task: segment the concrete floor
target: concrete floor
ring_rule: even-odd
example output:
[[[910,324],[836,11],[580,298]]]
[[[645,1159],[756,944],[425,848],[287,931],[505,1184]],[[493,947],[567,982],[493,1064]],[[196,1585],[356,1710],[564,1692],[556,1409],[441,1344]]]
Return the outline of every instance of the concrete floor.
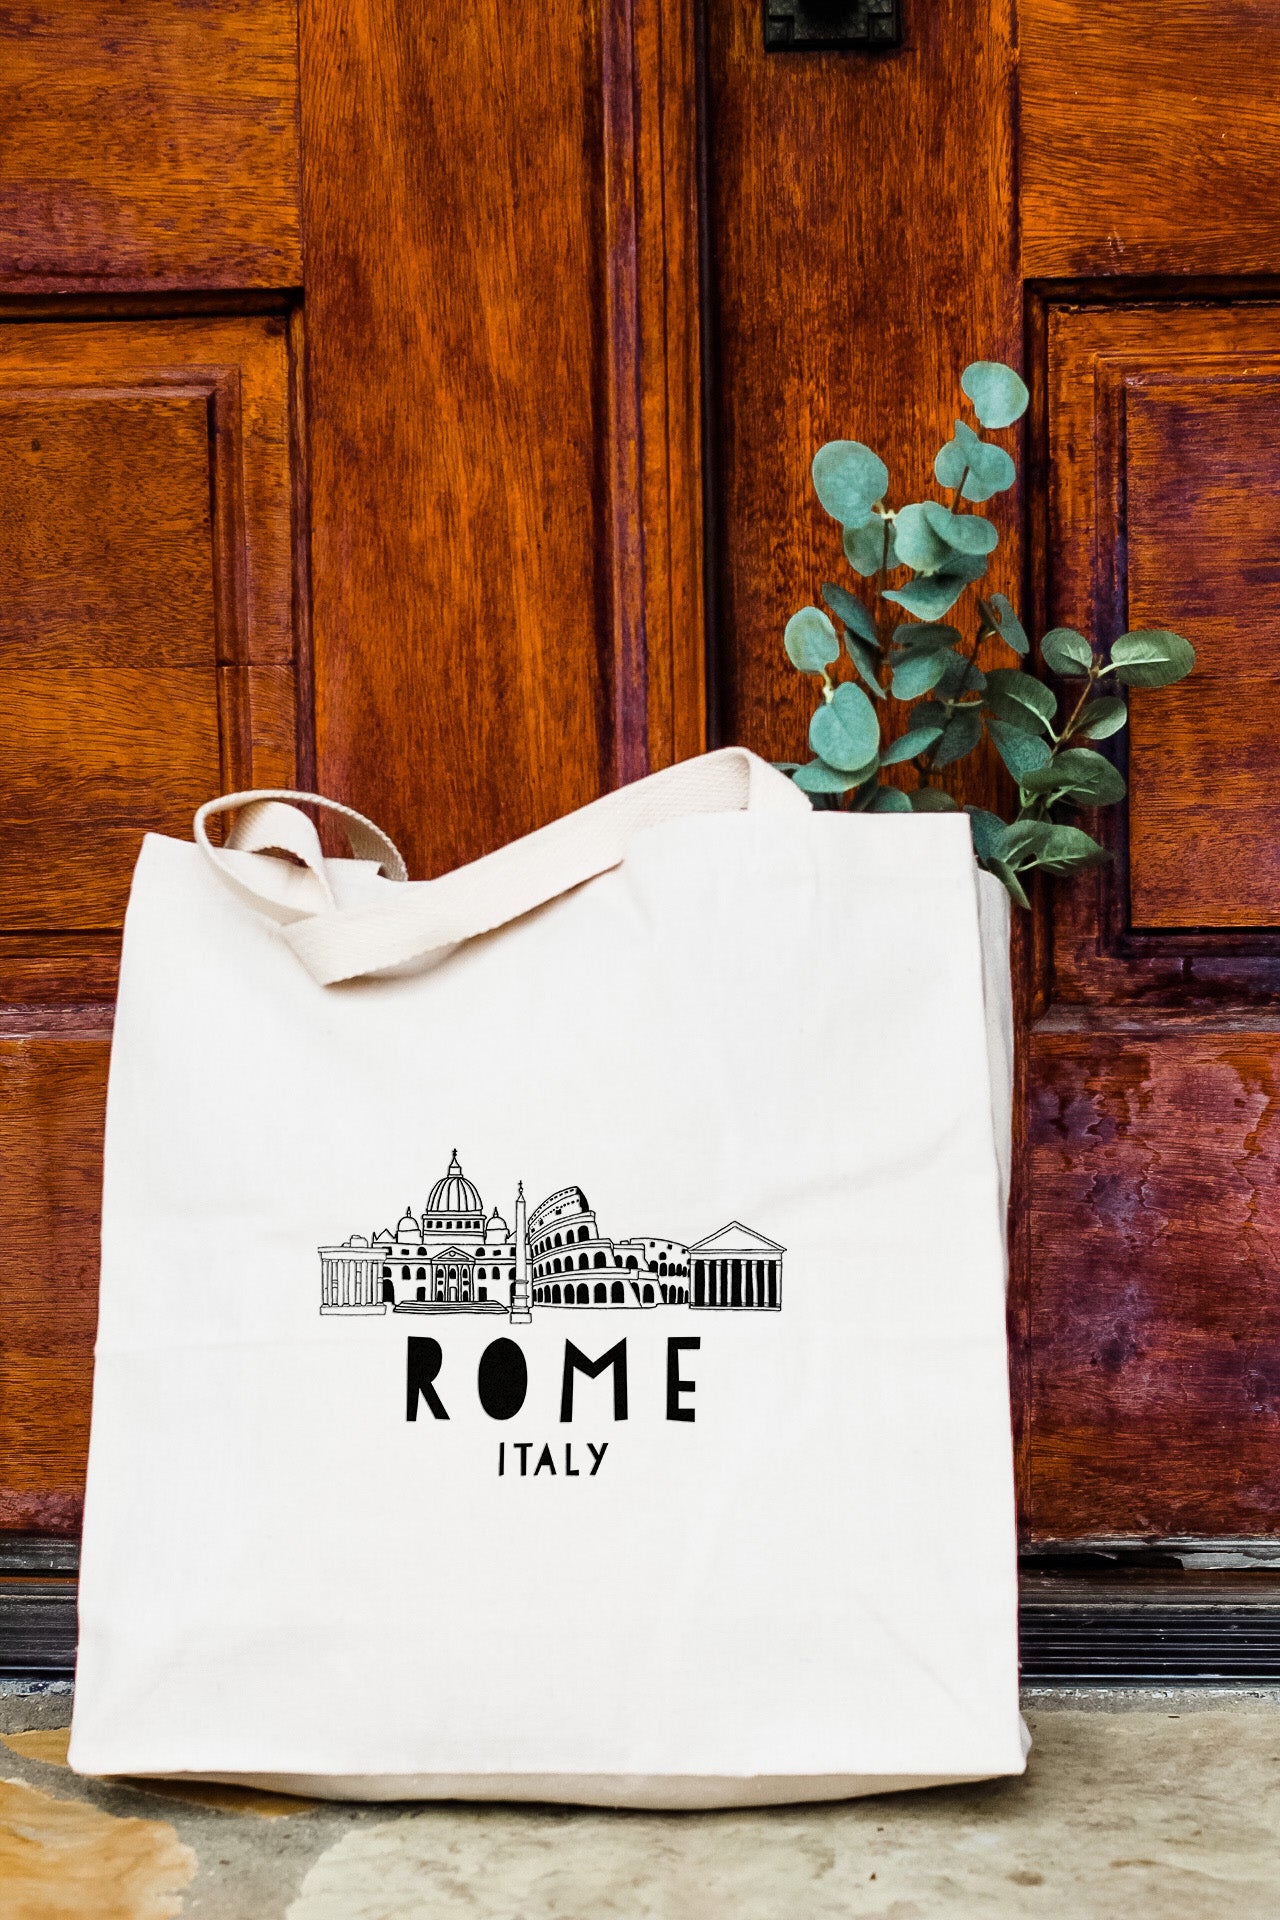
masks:
[[[1024,1779],[812,1808],[663,1816],[538,1808],[364,1807],[295,1801],[237,1790],[104,1785],[76,1779],[64,1766],[70,1690],[0,1686],[0,1913],[11,1920],[329,1920],[933,1920],[933,1916],[1071,1920],[1275,1920],[1280,1913],[1280,1692],[1203,1689],[1176,1692],[1030,1691],[1023,1705],[1036,1742]]]

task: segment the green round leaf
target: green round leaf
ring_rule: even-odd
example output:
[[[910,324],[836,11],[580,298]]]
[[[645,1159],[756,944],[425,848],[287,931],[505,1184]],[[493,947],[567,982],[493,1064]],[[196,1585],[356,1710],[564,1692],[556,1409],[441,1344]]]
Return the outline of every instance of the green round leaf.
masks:
[[[1035,863],[1051,873],[1064,873],[1081,867],[1102,865],[1111,857],[1095,840],[1078,828],[1055,824],[1051,828],[1037,855]]]
[[[846,627],[874,646],[878,646],[878,634],[870,614],[863,601],[836,583],[825,582],[822,587],[822,596],[831,610],[839,617]]]
[[[831,620],[820,609],[810,606],[800,610],[789,619],[784,634],[784,643],[788,657],[796,668],[805,673],[820,673],[839,657],[840,647]]]
[[[909,797],[901,790],[893,786],[880,785],[877,790],[867,810],[872,813],[910,813],[912,809]]]
[[[1063,627],[1054,629],[1045,635],[1041,643],[1042,656],[1050,670],[1062,677],[1079,677],[1087,674],[1093,663],[1092,647],[1087,639],[1075,630]]]
[[[850,631],[846,631],[845,642],[848,652],[856,667],[858,674],[875,698],[884,700],[887,696],[878,679],[881,657],[879,651]]]
[[[868,447],[854,441],[832,441],[819,448],[812,461],[812,477],[819,500],[829,514],[847,528],[860,529],[871,519],[873,506],[885,496],[889,482],[888,470],[878,456]]]
[[[980,860],[981,866],[1000,880],[1015,903],[1024,909],[1030,909],[1030,902],[1013,869],[1004,861],[995,857],[988,857]]]
[[[992,622],[996,627],[1000,636],[1010,648],[1024,657],[1029,651],[1028,636],[1006,595],[994,593],[986,604],[989,615],[994,616]]]
[[[912,503],[899,510],[895,522],[895,539],[900,559],[919,573],[934,574],[952,557],[953,548],[932,529],[928,516],[928,505],[937,503]]]
[[[932,765],[941,768],[965,756],[979,744],[982,736],[982,718],[980,706],[969,705],[957,709],[953,714],[932,754]]]
[[[1051,793],[1057,798],[1083,804],[1107,805],[1120,801],[1127,793],[1124,779],[1112,763],[1093,750],[1076,748],[1061,751],[1044,767],[1025,776],[1020,783],[1028,792]]]
[[[998,543],[998,532],[994,525],[983,516],[974,514],[957,515],[941,503],[931,501],[922,503],[922,510],[931,530],[952,551],[968,554],[985,555],[993,551]]]
[[[1149,688],[1172,684],[1190,673],[1195,663],[1195,652],[1190,643],[1174,632],[1156,629],[1130,632],[1117,639],[1111,649],[1111,662],[1121,683],[1132,687]]]
[[[874,760],[879,744],[879,721],[870,701],[861,688],[851,682],[845,682],[836,688],[833,698],[819,707],[810,723],[809,740],[813,751],[829,765],[842,770],[862,769]]]
[[[982,692],[986,686],[986,676],[973,662],[954,654],[944,656],[945,663],[943,675],[938,684],[939,698],[956,701],[965,692]]]
[[[898,700],[913,700],[936,686],[946,669],[949,649],[913,652],[895,664],[892,677],[892,694]]]
[[[891,570],[900,564],[897,555],[892,521],[876,517],[858,529],[844,527],[843,546],[845,555],[853,569],[864,578],[878,574],[883,561],[886,570]]]
[[[882,750],[880,757],[881,767],[908,761],[926,751],[940,739],[943,731],[941,726],[928,725],[924,726],[912,726],[888,747]]]
[[[1000,363],[980,361],[968,365],[961,377],[961,388],[973,405],[980,423],[989,430],[1005,428],[1017,421],[1025,411],[1029,400],[1028,389],[1016,371]]]
[[[793,776],[795,785],[810,794],[843,793],[858,785],[865,776],[865,770],[847,772],[836,769],[819,760],[798,767]]]
[[[953,797],[943,789],[935,787],[921,787],[911,792],[908,796],[909,803],[913,812],[922,813],[957,811],[957,803]]]
[[[952,553],[943,567],[935,574],[913,579],[899,588],[885,592],[885,598],[904,607],[922,621],[935,621],[951,609],[966,585],[986,573],[986,558]]]
[[[1106,738],[1123,728],[1127,720],[1127,707],[1124,701],[1114,697],[1090,701],[1082,710],[1073,730],[1073,736],[1095,739]]]
[[[980,859],[999,858],[1002,852],[1006,830],[1006,823],[991,811],[975,806],[966,806],[964,810],[969,815],[975,854]]]
[[[940,484],[954,490],[964,479],[961,497],[976,504],[1012,486],[1016,477],[1016,468],[1010,455],[1002,448],[983,441],[964,421],[956,420],[955,437],[941,449],[935,459],[934,472]]]
[[[1001,710],[1004,705],[1011,704],[1044,724],[1051,723],[1057,710],[1057,700],[1051,689],[1042,682],[1018,669],[994,669],[987,675],[988,705],[997,717],[1017,724],[1020,716],[1011,716]]]
[[[935,651],[941,647],[955,647],[961,643],[961,635],[958,629],[945,623],[912,623],[899,624],[894,630],[893,641],[896,646],[923,651]]]
[[[988,732],[1002,760],[1015,781],[1021,783],[1028,774],[1046,765],[1051,757],[1050,744],[1041,736],[992,716],[989,711],[987,719]]]

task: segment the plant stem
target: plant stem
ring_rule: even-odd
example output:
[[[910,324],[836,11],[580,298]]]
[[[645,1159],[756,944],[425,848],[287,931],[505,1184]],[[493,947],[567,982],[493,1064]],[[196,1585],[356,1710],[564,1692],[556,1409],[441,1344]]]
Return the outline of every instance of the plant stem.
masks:
[[[1098,663],[1094,661],[1087,676],[1084,688],[1068,720],[1058,736],[1054,748],[1055,753],[1060,745],[1066,741],[1085,706],[1102,671]]]

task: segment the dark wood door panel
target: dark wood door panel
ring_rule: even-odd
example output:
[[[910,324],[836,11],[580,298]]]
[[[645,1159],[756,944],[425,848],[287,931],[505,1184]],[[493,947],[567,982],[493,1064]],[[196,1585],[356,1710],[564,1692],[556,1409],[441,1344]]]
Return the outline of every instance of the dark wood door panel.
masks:
[[[111,0],[61,0],[52,8],[16,7],[0,13],[0,291],[21,295],[131,289],[288,288],[301,284],[301,239],[298,213],[297,40],[294,0],[152,0],[124,7]]]
[[[1050,1015],[1031,1034],[1028,1130],[1030,1257],[1019,1319],[1030,1398],[1024,1437],[1025,1520],[1033,1539],[1276,1534],[1280,1529],[1280,1020],[1116,1021],[1091,1015]]]
[[[104,1019],[81,1016],[82,1032],[14,1032],[0,1035],[0,1141],[3,1145],[4,1177],[0,1182],[0,1528],[74,1534],[79,1528],[87,1447],[97,1300],[101,1145],[110,1033]]]
[[[708,9],[708,247],[715,333],[713,471],[719,541],[717,580],[720,701],[723,734],[769,757],[795,758],[812,710],[811,686],[790,670],[782,648],[782,627],[795,608],[817,600],[822,581],[847,577],[838,528],[817,503],[809,478],[813,453],[829,438],[853,438],[873,444],[889,464],[892,502],[901,506],[931,487],[933,458],[960,407],[959,375],[970,359],[1017,357],[1020,312],[1015,253],[1012,11],[977,0],[908,9],[903,50],[888,56],[764,52],[759,0],[723,0]],[[1006,500],[991,585],[1017,594],[1019,517]],[[985,798],[995,774],[990,767],[966,797]]]
[[[1273,504],[1280,485],[1280,307],[1267,301],[1050,306],[1047,319],[1049,510],[1048,619],[1108,636],[1138,625],[1169,625],[1186,634],[1198,651],[1194,677],[1182,686],[1131,692],[1129,729],[1115,743],[1131,784],[1127,810],[1099,822],[1117,859],[1095,884],[1060,889],[1055,907],[1053,993],[1057,1000],[1165,999],[1174,1006],[1270,996],[1280,984],[1280,573]]]
[[[483,0],[464,17],[377,0],[303,0],[301,86],[306,224],[312,596],[319,782],[385,824],[418,876],[441,871],[587,802],[604,788],[700,747],[702,662],[696,360],[698,338],[691,7],[683,2],[532,10]]]
[[[77,1530],[88,1433],[97,1284],[101,1137],[116,959],[132,869],[144,831],[188,835],[193,808],[224,786],[291,784],[295,768],[297,643],[291,347],[284,315],[0,324],[0,741],[3,880],[0,979],[0,1529]]]
[[[195,805],[222,786],[290,783],[295,763],[295,659],[289,341],[283,317],[253,317],[0,325],[0,564],[7,587],[0,619],[0,731],[7,770],[0,817],[7,850],[0,986],[11,999],[53,1001],[105,992],[137,848],[144,830],[186,834]],[[99,964],[87,989],[82,966],[96,950]]]
[[[1280,40],[1274,8],[1243,0],[1022,0],[1019,7],[1022,272],[1030,279],[1094,278],[1105,275],[1236,276],[1280,271],[1280,226],[1274,182],[1280,174]]]

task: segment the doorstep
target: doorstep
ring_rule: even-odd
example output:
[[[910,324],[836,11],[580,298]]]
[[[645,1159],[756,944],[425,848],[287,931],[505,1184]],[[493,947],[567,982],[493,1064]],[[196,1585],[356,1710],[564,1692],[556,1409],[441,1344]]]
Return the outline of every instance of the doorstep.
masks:
[[[1029,1687],[1023,1705],[1036,1742],[1025,1778],[816,1807],[673,1815],[508,1807],[347,1806],[215,1788],[108,1785],[71,1776],[62,1757],[71,1696],[68,1684],[0,1681],[0,1853],[8,1895],[24,1915],[129,1920],[179,1914],[210,1920],[588,1920],[934,1920],[934,1916],[1066,1920],[1275,1920],[1280,1862],[1280,1689]]]

